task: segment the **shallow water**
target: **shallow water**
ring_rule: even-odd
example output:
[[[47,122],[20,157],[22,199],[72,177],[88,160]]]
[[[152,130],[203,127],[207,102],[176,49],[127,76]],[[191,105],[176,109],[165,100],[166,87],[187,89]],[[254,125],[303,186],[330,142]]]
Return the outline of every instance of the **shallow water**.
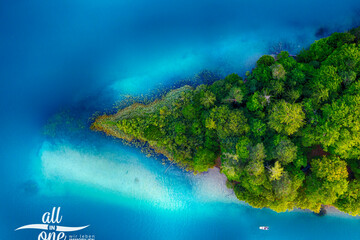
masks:
[[[1,180],[0,233],[1,239],[36,239],[40,231],[34,230],[13,231],[24,224],[40,223],[42,214],[55,206],[61,206],[64,226],[92,225],[81,233],[94,234],[97,239],[191,239],[199,238],[218,239],[231,238],[242,239],[356,239],[360,234],[358,218],[331,215],[320,218],[310,213],[296,212],[278,214],[266,209],[254,209],[236,200],[231,190],[226,188],[224,177],[215,169],[205,174],[194,176],[161,159],[147,158],[140,150],[125,146],[122,142],[88,130],[90,118],[95,111],[111,111],[114,103],[129,95],[147,94],[157,89],[175,84],[182,80],[194,80],[200,71],[209,70],[220,76],[234,72],[242,75],[253,67],[257,58],[263,54],[276,52],[283,49],[295,54],[316,39],[335,31],[344,31],[359,23],[360,2],[354,0],[334,1],[316,0],[299,2],[280,0],[271,2],[262,0],[250,1],[182,1],[71,1],[48,2],[32,1],[0,1],[0,51],[2,55],[0,67],[0,95],[1,119],[0,137]],[[258,225],[270,225],[271,231],[258,231]],[[325,29],[320,35],[319,28]]]

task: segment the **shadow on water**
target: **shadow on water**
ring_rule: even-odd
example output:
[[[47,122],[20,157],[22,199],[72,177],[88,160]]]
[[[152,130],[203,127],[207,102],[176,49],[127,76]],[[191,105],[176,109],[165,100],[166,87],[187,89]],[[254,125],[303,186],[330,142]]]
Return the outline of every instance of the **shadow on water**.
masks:
[[[31,195],[29,196],[36,195],[39,191],[39,187],[37,182],[33,180],[29,180],[23,183],[19,186],[20,190],[26,194],[27,195]]]

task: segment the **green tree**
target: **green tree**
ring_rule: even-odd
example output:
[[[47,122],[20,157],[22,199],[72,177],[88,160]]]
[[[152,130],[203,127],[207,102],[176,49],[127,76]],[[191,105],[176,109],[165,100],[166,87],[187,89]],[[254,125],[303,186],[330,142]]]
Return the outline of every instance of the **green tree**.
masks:
[[[314,141],[321,143],[324,148],[334,154],[340,155],[343,158],[356,158],[360,156],[360,149],[359,151],[360,143],[360,96],[356,95],[345,95],[330,104],[326,104],[322,109],[322,117],[317,125],[313,130],[313,135],[309,134],[314,138]]]
[[[215,153],[207,149],[199,149],[196,153],[194,157],[194,171],[199,172],[204,172],[215,165],[215,160],[216,156]]]
[[[259,159],[253,159],[255,160],[251,160],[246,167],[246,171],[250,174],[255,176],[259,176],[265,172],[264,161]]]
[[[242,138],[241,136],[236,145],[236,152],[240,159],[245,159],[245,160],[249,158],[249,149],[250,141],[248,137],[243,136]]]
[[[253,119],[251,122],[251,130],[253,133],[255,137],[260,137],[265,135],[266,131],[266,124],[260,120],[258,119]]]
[[[324,157],[320,159],[315,159],[311,161],[312,170],[317,177],[321,179],[323,179],[330,182],[338,181],[342,179],[347,179],[348,177],[347,165],[346,162],[337,157],[333,156],[331,157]]]
[[[185,118],[190,120],[193,119],[197,118],[197,113],[195,107],[191,104],[189,104],[185,106],[184,107],[182,111],[182,113]]]
[[[269,127],[280,133],[283,133],[287,135],[291,135],[296,132],[299,128],[303,126],[304,124],[305,115],[300,104],[291,104],[286,102],[283,100],[274,105],[271,111],[269,118]]]
[[[311,168],[312,172],[310,176],[306,178],[305,187],[308,200],[314,205],[322,205],[320,204],[329,205],[334,204],[337,199],[347,191],[348,185],[348,180],[347,182],[348,175],[346,166],[346,162],[337,157],[333,156],[331,157],[324,157],[321,159],[316,159],[312,160],[311,164]]]
[[[255,92],[248,100],[246,104],[246,105],[248,109],[248,110],[252,111],[256,111],[263,108],[263,106],[260,101],[259,92]]]
[[[285,165],[290,163],[294,161],[296,159],[297,155],[297,147],[289,139],[285,139],[281,141],[280,142],[277,146],[275,152],[275,158],[276,158],[282,163]]]
[[[148,125],[145,130],[144,133],[144,137],[148,140],[159,140],[162,136],[162,134],[159,127],[152,125]]]
[[[228,106],[224,105],[212,109],[212,114],[214,115],[214,119],[216,119],[216,128],[219,138],[222,139],[232,136],[240,136],[249,131],[249,127],[247,123],[247,118],[246,118],[241,110],[230,110]]]
[[[291,86],[298,86],[304,83],[306,79],[306,77],[305,73],[298,68],[296,68],[292,70],[290,74],[290,82],[289,82]]]
[[[273,95],[277,96],[283,93],[285,89],[285,85],[284,81],[280,80],[272,80],[269,85],[269,87],[271,91],[273,94]]]
[[[354,71],[359,74],[360,70],[360,51],[359,47],[355,44],[345,44],[335,50],[323,63],[325,65],[329,65],[336,66],[336,68],[340,71],[338,72],[345,71]]]
[[[308,63],[315,60],[316,61],[320,61],[320,62],[326,59],[334,50],[334,48],[328,44],[328,40],[329,39],[326,38],[315,41],[313,44],[312,43],[309,50],[304,50],[300,52],[301,53],[297,55],[299,61]]]
[[[281,53],[277,55],[277,59],[278,59],[277,63],[281,64],[284,67],[285,71],[290,71],[295,67],[297,63],[295,59],[292,57],[290,57],[288,52],[286,51],[282,51]]]
[[[244,95],[243,97],[242,89],[239,87],[234,87],[230,89],[230,92],[228,97],[224,99],[224,101],[240,103],[242,102]]]
[[[340,47],[345,44],[349,44],[354,42],[355,38],[355,36],[348,32],[343,33],[339,33],[335,32],[329,37],[327,43],[334,48]]]
[[[250,154],[249,156],[251,160],[255,160],[257,161],[265,159],[267,157],[265,147],[263,143],[258,143],[258,144],[251,148]]]
[[[287,92],[286,96],[290,103],[293,103],[297,101],[301,96],[301,90],[299,89],[291,89],[291,90]]]
[[[206,128],[211,130],[212,129],[216,129],[216,122],[211,118],[207,118],[205,122],[205,126]]]
[[[236,74],[231,74],[209,85],[201,85],[195,88],[185,86],[171,91],[151,104],[136,104],[120,110],[115,115],[104,115],[97,118],[90,128],[130,141],[138,146],[155,149],[185,169],[196,173],[203,172],[214,166],[216,157],[221,156],[221,170],[228,179],[227,185],[233,188],[237,197],[255,207],[267,207],[277,211],[284,211],[299,207],[318,212],[322,205],[332,205],[353,215],[360,214],[360,103],[360,27],[348,33],[337,33],[313,43],[308,50],[304,50],[294,58],[284,51],[275,58],[265,55],[258,60],[256,68],[246,74],[246,82]],[[206,72],[206,78],[215,76]]]
[[[276,64],[273,64],[270,68],[272,72],[272,77],[275,79],[280,80],[284,80],[285,78],[286,72],[283,66],[280,64],[274,63]]]
[[[273,167],[269,168],[270,178],[271,181],[278,180],[280,179],[284,171],[284,170],[279,161],[276,161]]]
[[[204,107],[209,108],[213,105],[214,105],[214,104],[216,100],[216,95],[209,91],[205,91],[202,96],[200,100],[201,103]]]
[[[358,180],[354,180],[349,183],[347,191],[344,194],[339,197],[335,203],[335,206],[340,209],[340,210],[348,213],[351,215],[355,216],[360,214],[360,183]]]
[[[232,74],[227,75],[224,80],[226,82],[231,84],[232,85],[238,85],[243,83],[243,79],[237,74],[236,73],[232,73]]]
[[[315,82],[320,83],[321,88],[324,88],[329,89],[329,92],[333,92],[331,93],[338,91],[340,87],[340,85],[342,81],[341,77],[337,74],[337,67],[336,67],[329,65],[328,66],[324,65],[326,66],[321,66],[321,67],[317,73],[317,74],[314,79]]]
[[[344,71],[339,74],[345,86],[348,86],[349,85],[356,80],[357,74],[353,71]]]
[[[263,65],[266,66],[270,66],[274,64],[275,62],[275,60],[273,56],[267,55],[263,55],[262,58],[261,56],[257,62],[257,66]]]
[[[221,172],[224,173],[229,181],[240,181],[241,174],[242,172],[240,168],[237,164],[235,164],[231,161],[222,160]]]

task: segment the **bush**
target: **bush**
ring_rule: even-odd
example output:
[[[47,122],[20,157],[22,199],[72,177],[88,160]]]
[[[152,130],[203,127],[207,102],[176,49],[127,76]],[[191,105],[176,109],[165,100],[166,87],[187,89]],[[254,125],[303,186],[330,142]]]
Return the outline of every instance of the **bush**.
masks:
[[[194,157],[194,171],[199,172],[204,172],[215,165],[215,161],[216,157],[215,153],[207,149],[201,149],[197,151]]]
[[[275,62],[275,61],[274,57],[273,57],[269,55],[263,55],[262,58],[261,56],[257,62],[257,66],[263,65],[266,66],[270,66],[274,64]]]

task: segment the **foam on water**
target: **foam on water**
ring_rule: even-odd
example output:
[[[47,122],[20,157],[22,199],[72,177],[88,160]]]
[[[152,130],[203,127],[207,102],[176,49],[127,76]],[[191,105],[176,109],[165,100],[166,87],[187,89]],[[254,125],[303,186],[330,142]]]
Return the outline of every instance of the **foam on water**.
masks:
[[[99,154],[93,152],[89,149],[79,149],[68,144],[53,145],[46,141],[42,147],[40,157],[41,157],[42,171],[46,179],[54,182],[58,181],[60,183],[66,182],[79,183],[103,190],[118,193],[127,198],[132,198],[140,200],[145,200],[152,203],[153,205],[167,208],[170,207],[175,207],[175,203],[176,199],[171,199],[166,188],[156,175],[144,166],[138,157],[134,154],[124,152],[120,155],[110,152],[106,152]]]
[[[93,191],[101,191],[118,200],[119,198],[133,199],[133,201],[147,202],[150,206],[174,210],[179,209],[183,209],[193,203],[218,202],[229,203],[238,202],[232,190],[226,187],[226,177],[216,168],[210,169],[208,172],[196,175],[182,172],[177,166],[170,166],[173,168],[165,173],[169,166],[160,164],[159,160],[151,158],[147,159],[139,153],[133,152],[129,152],[127,148],[118,147],[103,149],[99,151],[95,151],[90,147],[93,143],[87,142],[88,147],[82,147],[76,146],[68,142],[62,142],[57,144],[46,141],[42,145],[39,154],[41,161],[41,171],[46,182],[51,184],[51,189],[45,184],[41,185],[41,193],[51,195],[68,193],[76,195],[76,191],[71,191],[71,184],[84,186]]]

